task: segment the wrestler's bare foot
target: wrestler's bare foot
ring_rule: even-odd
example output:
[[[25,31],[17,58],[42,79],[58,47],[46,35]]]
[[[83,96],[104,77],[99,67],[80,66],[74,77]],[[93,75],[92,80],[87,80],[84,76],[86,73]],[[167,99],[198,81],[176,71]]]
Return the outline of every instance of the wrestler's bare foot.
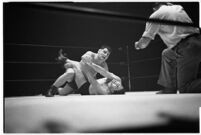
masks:
[[[68,59],[65,53],[64,54],[62,49],[60,49],[58,53],[59,53],[59,55],[56,60],[61,63],[64,64],[65,64],[67,59]]]

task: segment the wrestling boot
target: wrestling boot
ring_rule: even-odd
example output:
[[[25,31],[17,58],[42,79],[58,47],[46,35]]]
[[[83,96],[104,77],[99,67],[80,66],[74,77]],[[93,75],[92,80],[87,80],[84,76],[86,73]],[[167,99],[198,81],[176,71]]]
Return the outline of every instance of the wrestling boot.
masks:
[[[177,90],[172,88],[166,88],[164,89],[159,91],[155,94],[176,94],[177,92]]]
[[[58,88],[54,86],[51,86],[51,87],[45,94],[46,97],[52,97],[57,94],[58,94]]]

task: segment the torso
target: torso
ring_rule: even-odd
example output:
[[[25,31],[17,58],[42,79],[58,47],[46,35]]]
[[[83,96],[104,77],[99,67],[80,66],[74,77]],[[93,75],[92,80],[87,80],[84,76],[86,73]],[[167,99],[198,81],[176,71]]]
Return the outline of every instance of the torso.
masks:
[[[90,95],[104,95],[109,94],[109,89],[106,82],[107,79],[105,78],[100,78],[102,79],[97,79],[97,84],[94,84],[90,85],[89,90]]]
[[[197,28],[190,27],[186,27],[167,25],[160,25],[160,27],[158,33],[161,38],[168,47],[171,48],[175,46],[180,40],[184,38],[190,34],[197,33],[199,33],[199,29]],[[150,18],[154,18],[159,19],[176,21],[190,23],[192,23],[192,21],[187,14],[180,5],[175,5],[171,6],[163,6],[158,10],[154,13],[152,14]]]
[[[88,78],[86,77],[86,73],[88,73],[95,77],[95,76],[97,73],[94,69],[83,62],[82,61],[78,62],[77,61],[69,60],[69,64],[70,63],[73,65],[75,73],[75,81],[79,89],[83,84],[85,84],[87,82]],[[92,62],[94,62],[96,64],[102,66],[100,67],[104,67],[106,63],[105,62],[101,63],[98,63],[98,60],[95,59],[93,55],[96,54],[92,52],[91,57],[92,55]]]
[[[86,64],[81,60],[80,64],[81,62],[81,68],[84,74],[87,74],[88,73],[95,77],[95,76],[97,73],[93,68]],[[101,62],[100,64],[99,60],[95,59],[94,55],[96,54],[94,52],[91,56],[92,60],[92,62],[104,68],[104,67],[106,63],[105,62]]]

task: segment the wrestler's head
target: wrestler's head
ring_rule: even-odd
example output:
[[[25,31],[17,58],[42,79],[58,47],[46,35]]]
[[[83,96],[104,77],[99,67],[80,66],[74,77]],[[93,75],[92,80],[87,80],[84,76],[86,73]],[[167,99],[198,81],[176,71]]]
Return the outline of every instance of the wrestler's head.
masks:
[[[108,46],[102,46],[98,51],[98,56],[100,60],[105,61],[106,61],[111,53],[111,48]]]
[[[123,89],[123,87],[121,81],[120,81],[113,79],[112,80],[108,82],[108,87],[112,94],[114,93],[118,93],[116,92],[119,91]]]

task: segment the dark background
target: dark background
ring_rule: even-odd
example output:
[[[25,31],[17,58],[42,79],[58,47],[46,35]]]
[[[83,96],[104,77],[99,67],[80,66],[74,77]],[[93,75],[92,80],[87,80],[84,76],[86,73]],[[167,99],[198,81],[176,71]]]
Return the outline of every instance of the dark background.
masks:
[[[49,7],[37,5],[39,3],[20,3],[8,2],[3,4],[3,21],[4,69],[4,97],[17,96],[24,96],[37,95],[47,90],[57,77],[62,74],[65,70],[57,63],[55,59],[60,48],[64,49],[70,59],[77,60],[79,61],[82,54],[89,50],[96,52],[101,45],[106,44],[112,47],[113,51],[110,57],[107,61],[109,66],[109,70],[122,78],[125,84],[126,90],[129,91],[128,78],[129,71],[131,76],[131,91],[156,91],[161,88],[157,84],[158,75],[160,71],[160,60],[161,52],[165,47],[165,46],[158,36],[151,43],[146,49],[138,51],[134,49],[133,43],[139,39],[144,31],[146,22],[134,20],[125,20],[117,18],[83,14],[71,12],[65,9],[65,6],[79,6],[111,11],[122,13],[148,18],[152,12],[152,7],[153,3],[149,2],[127,2],[121,3],[117,2],[103,3],[105,2],[83,3],[49,3]],[[199,24],[199,2],[182,2],[180,3],[173,3],[182,5],[195,24]]]

